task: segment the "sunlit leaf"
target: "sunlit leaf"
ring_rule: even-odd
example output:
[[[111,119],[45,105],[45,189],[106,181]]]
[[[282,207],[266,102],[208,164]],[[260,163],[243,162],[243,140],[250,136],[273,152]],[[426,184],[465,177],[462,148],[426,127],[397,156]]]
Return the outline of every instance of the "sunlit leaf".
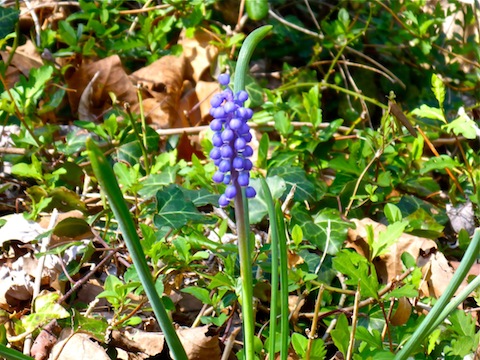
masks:
[[[177,229],[185,225],[190,221],[195,222],[204,222],[208,220],[206,216],[201,214],[191,202],[187,202],[183,193],[178,186],[172,185],[157,192],[156,196],[158,213],[154,217],[154,223],[158,228],[169,227],[173,229]]]

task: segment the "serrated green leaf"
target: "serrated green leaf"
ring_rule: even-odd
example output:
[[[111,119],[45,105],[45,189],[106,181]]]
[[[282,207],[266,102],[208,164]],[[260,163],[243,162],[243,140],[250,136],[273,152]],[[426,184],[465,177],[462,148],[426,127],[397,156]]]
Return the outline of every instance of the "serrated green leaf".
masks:
[[[408,223],[406,220],[401,222],[396,222],[388,226],[386,230],[379,233],[377,238],[370,244],[371,252],[371,259],[374,259],[378,256],[380,256],[388,252],[389,247],[395,243],[400,237],[403,233]]]
[[[154,215],[154,223],[158,228],[169,227],[173,229],[177,229],[185,225],[190,221],[195,222],[204,222],[207,220],[207,216],[201,214],[192,203],[187,202],[183,193],[177,185],[172,185],[156,193],[158,214]]]
[[[348,277],[345,283],[356,287],[359,283],[360,289],[360,293],[365,297],[372,297],[378,300],[378,295],[379,285],[375,268],[367,260],[367,259],[355,252],[346,250],[342,250],[333,258],[333,266],[335,269]]]
[[[298,355],[302,357],[306,354],[305,353],[308,343],[308,339],[304,336],[298,333],[294,333],[293,332],[291,342],[292,340],[292,345],[297,355]]]
[[[441,108],[443,107],[443,105],[445,98],[445,86],[443,82],[439,76],[435,74],[432,74],[432,78],[431,80],[432,86],[432,90]]]
[[[445,122],[445,120],[442,112],[441,109],[428,106],[428,105],[423,104],[419,107],[421,108],[414,109],[411,113],[412,114],[421,117],[429,119],[438,120],[442,122]]]
[[[418,291],[414,285],[412,284],[407,284],[399,288],[397,288],[390,292],[386,295],[386,298],[402,298],[400,297],[414,298],[418,296]]]
[[[451,170],[461,165],[456,160],[445,154],[436,157],[432,157],[427,160],[423,165],[419,171],[422,175],[431,171],[435,171],[449,169]]]
[[[480,132],[479,128],[475,122],[464,112],[460,116],[448,124],[442,125],[442,129],[448,132],[452,132],[458,136],[463,136],[468,139],[474,139],[478,137]]]
[[[385,205],[384,209],[384,213],[387,219],[391,224],[402,220],[402,215],[401,211],[396,205],[389,203]]]
[[[267,168],[267,164],[269,145],[269,137],[267,132],[265,132],[262,136],[261,141],[260,139],[258,150],[257,167],[262,169],[266,169]]]
[[[51,292],[46,292],[48,293],[41,294],[36,298],[34,306],[35,312],[26,316],[21,319],[22,324],[26,331],[32,331],[40,326],[45,324],[54,319],[59,319],[68,318],[71,314],[60,305],[55,302],[59,298],[59,294]]]
[[[68,45],[72,47],[78,46],[77,45],[78,41],[77,40],[77,35],[73,27],[67,22],[63,20],[62,20],[58,22],[59,34],[60,39]]]
[[[366,342],[366,343],[372,347],[377,349],[381,349],[383,348],[382,343],[382,339],[381,334],[378,330],[374,329],[371,330],[371,333],[366,327],[358,326],[355,335],[355,339],[358,340]]]

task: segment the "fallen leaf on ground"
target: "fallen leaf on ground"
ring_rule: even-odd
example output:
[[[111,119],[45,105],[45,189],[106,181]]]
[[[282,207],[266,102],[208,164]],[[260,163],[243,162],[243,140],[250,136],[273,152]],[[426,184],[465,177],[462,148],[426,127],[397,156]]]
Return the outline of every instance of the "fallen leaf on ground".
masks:
[[[180,98],[182,94],[183,84],[185,69],[185,58],[182,56],[167,55],[147,66],[136,71],[129,76],[132,83],[139,87],[142,91],[142,104],[147,121],[161,128],[168,128],[173,126],[173,124],[180,122],[180,117],[178,111]],[[133,112],[139,112],[139,104],[132,107]]]
[[[113,93],[118,101],[128,103],[132,106],[137,103],[137,99],[136,88],[131,82],[122,65],[119,56],[115,55],[93,62],[83,62],[77,71],[66,77],[67,84],[72,91],[68,91],[68,97],[72,112],[76,113],[79,109],[80,101],[85,90],[97,72],[98,74],[96,79],[91,85],[91,91],[88,97],[83,98],[82,111],[88,109],[91,117],[98,117],[111,107],[112,103],[109,93]]]
[[[220,351],[218,335],[214,334],[210,334],[209,326],[205,325],[206,326],[192,328],[180,329],[177,332],[187,354],[188,360],[206,360],[204,359],[215,360],[221,358],[221,351]]]
[[[183,54],[188,62],[188,69],[190,74],[194,81],[198,83],[205,71],[209,69],[211,65],[215,60],[218,54],[218,48],[210,43],[214,40],[216,40],[212,34],[199,29],[194,33],[193,37],[187,36],[187,32],[184,28],[177,43],[183,47]]]
[[[54,345],[51,353],[49,359],[62,360],[110,360],[110,357],[106,353],[105,349],[99,344],[91,339],[90,335],[83,333],[73,333],[71,329],[67,328],[61,332],[58,342]]]

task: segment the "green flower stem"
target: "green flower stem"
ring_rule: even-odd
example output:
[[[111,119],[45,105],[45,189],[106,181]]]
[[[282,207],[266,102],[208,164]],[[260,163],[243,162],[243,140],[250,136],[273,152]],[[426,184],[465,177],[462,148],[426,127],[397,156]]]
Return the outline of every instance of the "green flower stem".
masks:
[[[265,195],[267,202],[267,207],[270,221],[269,226],[271,249],[271,259],[272,263],[271,276],[271,295],[270,308],[269,345],[269,359],[275,359],[275,349],[277,326],[277,314],[278,296],[279,274],[278,264],[279,252],[278,244],[279,240],[277,221],[275,214],[275,207],[270,190],[264,178],[260,178],[262,189]]]
[[[242,286],[242,315],[244,343],[244,358],[248,360],[254,359],[254,339],[255,329],[253,299],[253,281],[251,253],[249,238],[249,233],[248,208],[244,191],[238,184],[238,182],[234,182],[237,189],[237,194],[234,200],[237,233],[238,239],[238,246],[240,269],[240,274]]]
[[[281,304],[281,359],[286,360],[287,359],[289,343],[289,321],[288,317],[289,315],[288,292],[288,265],[287,242],[284,216],[282,211],[280,203],[276,203],[276,213],[279,236],[278,245],[279,243],[280,257],[280,270]]]
[[[289,342],[289,322],[288,317],[289,313],[288,300],[288,272],[287,243],[283,213],[279,203],[275,204],[269,188],[264,178],[260,178],[262,189],[265,195],[270,222],[271,247],[272,265],[272,278],[271,283],[272,289],[270,322],[270,336],[269,359],[274,359],[275,351],[277,315],[277,301],[279,269],[278,258],[280,259],[280,307],[281,315],[280,334],[281,338],[280,357],[281,360],[287,359]]]
[[[451,299],[462,282],[466,277],[469,271],[480,252],[480,229],[476,229],[474,236],[467,249],[461,262],[445,292],[441,296],[428,314],[415,331],[412,336],[401,350],[397,354],[395,360],[406,360],[412,352],[420,345],[424,338],[430,334],[454,309],[453,304],[448,305]],[[462,292],[463,299],[457,297],[455,301],[459,303],[465,299],[469,293]],[[479,281],[476,279],[475,284]]]
[[[164,333],[166,341],[175,360],[188,360],[187,356],[164,306],[156,290],[150,270],[137,233],[135,225],[128,208],[125,202],[112,168],[101,151],[90,137],[86,143],[88,154],[94,173],[102,188],[109,202],[113,212],[117,220],[122,234],[140,279],[160,326]]]
[[[255,327],[253,303],[253,280],[251,260],[251,250],[249,244],[249,238],[248,207],[245,195],[244,190],[240,188],[238,181],[234,180],[234,184],[237,190],[237,194],[234,200],[238,242],[240,269],[240,273],[242,284],[242,303],[244,342],[244,359],[251,360],[255,359],[254,344]],[[245,79],[252,54],[258,44],[267,34],[271,30],[272,26],[264,26],[255,30],[247,36],[241,48],[237,62],[234,79],[234,94],[245,89]]]
[[[249,63],[255,49],[258,44],[268,33],[274,26],[267,25],[256,29],[251,33],[247,37],[244,42],[240,50],[235,71],[234,80],[234,93],[245,89],[245,80],[248,68]]]

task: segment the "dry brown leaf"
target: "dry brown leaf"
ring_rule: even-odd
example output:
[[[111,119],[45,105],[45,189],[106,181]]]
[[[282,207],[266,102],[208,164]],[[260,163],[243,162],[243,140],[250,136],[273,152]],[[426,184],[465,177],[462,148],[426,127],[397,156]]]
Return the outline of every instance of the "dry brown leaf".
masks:
[[[28,39],[24,45],[18,47],[15,53],[9,66],[6,71],[5,78],[6,83],[9,88],[13,87],[14,84],[19,81],[21,75],[28,77],[30,72],[32,68],[37,68],[43,65],[43,61],[39,55],[36,51],[34,44]],[[5,62],[9,59],[10,53],[6,51],[0,51],[1,58]]]
[[[162,94],[156,97],[163,97],[163,100],[159,100],[155,98],[147,98],[142,101],[143,110],[146,121],[150,124],[156,125],[156,127],[164,129],[172,127],[172,123],[179,117],[175,109],[175,104],[170,101],[172,100],[167,94]],[[132,112],[138,113],[141,111],[138,104],[132,107]]]
[[[137,95],[135,86],[130,81],[128,76],[124,70],[120,58],[116,55],[93,62],[85,62],[71,75],[65,77],[69,88],[75,90],[68,92],[69,103],[73,112],[78,112],[80,105],[80,100],[85,90],[98,71],[98,77],[91,85],[91,92],[82,99],[82,110],[85,114],[87,108],[90,115],[96,117],[100,116],[111,107],[111,99],[109,93],[114,93],[118,101],[128,103],[134,106],[137,102]]]
[[[150,123],[161,128],[167,128],[180,121],[180,117],[178,113],[180,98],[182,94],[183,84],[185,69],[185,57],[169,55],[163,57],[146,67],[140,69],[130,75],[131,81],[143,90],[143,99],[142,103],[145,115]],[[138,105],[132,107],[132,111],[138,112]]]
[[[206,121],[210,116],[209,112],[211,107],[210,102],[211,99],[216,93],[221,92],[217,82],[210,82],[200,81],[196,83],[195,92],[200,105],[200,113],[203,121]]]
[[[188,360],[206,360],[204,359],[215,360],[221,358],[221,351],[220,351],[218,335],[211,335],[209,332],[209,328],[206,324],[205,326],[185,329],[179,329],[177,332],[187,354]]]
[[[93,341],[89,335],[85,333],[73,333],[71,329],[67,328],[61,332],[58,342],[54,346],[50,355],[49,359],[62,360],[110,360],[110,357],[106,353],[105,349],[95,341]]]
[[[403,297],[398,299],[398,306],[394,313],[391,317],[390,319],[390,323],[395,326],[399,326],[403,325],[407,322],[411,315],[412,310],[412,306],[409,301],[406,297]]]
[[[112,339],[111,344],[128,352],[130,356],[134,355],[140,359],[144,359],[152,357],[156,357],[164,351],[165,339],[164,334],[157,332],[147,332],[131,328],[128,329],[116,330],[112,332]]]
[[[188,63],[188,74],[194,81],[198,83],[205,71],[210,68],[211,65],[215,60],[218,54],[218,48],[210,43],[216,39],[210,34],[200,29],[194,32],[193,37],[187,37],[187,30],[183,30],[177,43],[183,47],[183,53]]]

